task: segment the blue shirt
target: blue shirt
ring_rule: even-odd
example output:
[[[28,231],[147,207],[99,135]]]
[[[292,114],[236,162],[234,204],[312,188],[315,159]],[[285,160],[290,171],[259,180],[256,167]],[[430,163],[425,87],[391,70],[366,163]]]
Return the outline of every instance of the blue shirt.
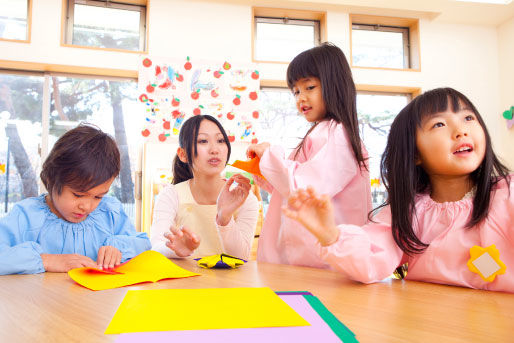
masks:
[[[45,194],[40,196],[25,199],[14,205],[8,215],[0,219],[0,275],[13,274],[28,274],[45,272],[40,254],[78,254],[86,256],[96,261],[98,251],[101,246],[112,246],[118,249],[122,254],[122,262],[134,257],[142,252],[150,249],[151,245],[146,233],[137,232],[124,211],[120,202],[113,197],[105,196],[94,211],[90,213],[86,219],[79,223],[72,223],[58,217],[51,211],[45,200]]]

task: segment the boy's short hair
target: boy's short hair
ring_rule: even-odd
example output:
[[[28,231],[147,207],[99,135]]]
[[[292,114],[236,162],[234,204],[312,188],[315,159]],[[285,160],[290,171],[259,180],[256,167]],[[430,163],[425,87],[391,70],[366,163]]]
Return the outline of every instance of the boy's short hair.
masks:
[[[120,170],[120,154],[115,140],[109,135],[105,133],[98,128],[88,123],[81,123],[79,126],[67,132],[58,139],[44,163],[40,175],[42,181],[47,190],[50,195],[54,192],[61,194],[64,185],[78,191],[86,191],[99,185],[104,183],[119,174]]]

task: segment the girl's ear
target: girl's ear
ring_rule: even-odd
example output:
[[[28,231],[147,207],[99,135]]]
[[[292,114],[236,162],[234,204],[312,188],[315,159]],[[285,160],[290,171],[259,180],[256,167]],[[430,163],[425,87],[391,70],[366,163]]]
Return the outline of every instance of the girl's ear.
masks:
[[[177,155],[182,163],[187,163],[187,155],[185,149],[184,149],[180,147],[177,150]]]

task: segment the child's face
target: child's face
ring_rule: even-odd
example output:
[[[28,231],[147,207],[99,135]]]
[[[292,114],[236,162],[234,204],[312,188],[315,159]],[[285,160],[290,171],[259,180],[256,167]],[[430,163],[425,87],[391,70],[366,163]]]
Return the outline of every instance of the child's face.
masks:
[[[484,159],[486,146],[485,134],[483,129],[473,112],[464,108],[456,113],[449,110],[425,118],[421,123],[421,127],[417,129],[416,139],[416,143],[419,155],[417,163],[420,164],[429,176],[461,176],[468,175],[477,169]]]
[[[193,172],[208,175],[220,174],[224,169],[227,161],[228,147],[222,133],[216,124],[209,120],[203,120],[200,125],[196,144],[197,148],[197,155],[193,161]]]
[[[303,114],[308,122],[316,122],[322,120],[326,114],[326,109],[322,94],[322,88],[320,80],[315,77],[310,77],[298,80],[293,87],[293,94],[294,94],[298,111]]]
[[[69,222],[76,223],[84,221],[90,213],[96,209],[102,198],[109,190],[109,189],[114,179],[114,177],[106,182],[90,189],[85,192],[77,191],[67,186],[63,186],[61,194],[53,193],[51,198],[47,197],[47,202],[50,207],[51,211],[59,217]]]

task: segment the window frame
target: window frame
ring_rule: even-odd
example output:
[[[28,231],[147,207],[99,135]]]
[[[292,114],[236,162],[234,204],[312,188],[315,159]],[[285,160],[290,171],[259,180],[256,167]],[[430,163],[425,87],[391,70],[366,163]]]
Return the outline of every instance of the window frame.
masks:
[[[148,27],[147,23],[148,17],[148,7],[144,4],[135,4],[122,2],[116,2],[97,0],[63,0],[63,27],[62,46],[104,50],[113,51],[119,51],[135,53],[146,53],[148,45]],[[133,50],[83,45],[73,44],[74,10],[74,5],[76,4],[91,6],[127,10],[140,12],[139,33],[140,40],[138,50]]]
[[[285,64],[289,64],[290,61],[284,61],[262,60],[256,59],[257,27],[257,18],[273,21],[273,23],[284,23],[285,20],[288,24],[305,25],[309,22],[318,22],[317,29],[315,25],[315,44],[318,45],[327,40],[326,16],[326,12],[317,11],[297,10],[278,8],[274,8],[252,7],[252,35],[251,39],[252,45],[252,61],[262,63]]]
[[[32,6],[33,0],[27,0],[27,16],[26,23],[27,21],[26,38],[24,39],[18,39],[4,38],[0,38],[0,41],[14,42],[19,43],[30,43],[31,41],[32,11]]]

